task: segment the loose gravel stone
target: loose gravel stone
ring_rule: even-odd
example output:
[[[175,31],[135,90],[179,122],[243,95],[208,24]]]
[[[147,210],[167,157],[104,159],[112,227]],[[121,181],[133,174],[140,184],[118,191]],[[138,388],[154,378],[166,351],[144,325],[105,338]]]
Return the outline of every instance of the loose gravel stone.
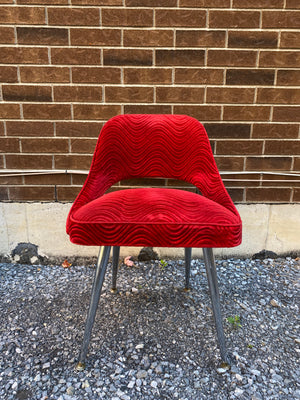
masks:
[[[202,260],[192,260],[191,292],[183,291],[185,272],[183,260],[170,260],[162,270],[158,261],[138,262],[130,268],[121,264],[118,276],[118,294],[110,293],[110,264],[104,284],[90,344],[86,370],[78,372],[75,368],[82,338],[94,272],[94,268],[73,266],[65,269],[58,266],[0,264],[0,400],[92,400],[96,399],[133,400],[176,399],[187,400],[202,399],[281,400],[300,399],[299,338],[299,259],[288,258],[232,259],[216,261],[226,340],[233,362],[230,370],[222,365],[218,349],[204,264]],[[241,325],[228,322],[236,316]]]

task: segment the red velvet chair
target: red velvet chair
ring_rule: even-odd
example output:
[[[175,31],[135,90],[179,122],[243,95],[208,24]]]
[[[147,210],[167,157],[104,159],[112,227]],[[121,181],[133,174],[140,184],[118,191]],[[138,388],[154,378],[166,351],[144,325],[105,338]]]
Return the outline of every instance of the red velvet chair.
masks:
[[[216,166],[205,129],[196,119],[182,115],[120,115],[111,119],[104,125],[98,140],[89,174],[83,187],[70,210],[67,221],[67,229],[71,242],[82,245],[101,245],[93,286],[90,305],[78,368],[84,368],[91,332],[101,291],[111,247],[113,245],[113,280],[112,289],[116,290],[116,280],[120,246],[184,247],[186,260],[186,288],[189,288],[191,249],[198,246],[203,250],[219,344],[222,359],[226,362],[230,362],[226,349],[222,323],[216,271],[212,248],[217,247],[234,247],[241,243],[242,226],[240,217],[223,184]],[[106,193],[112,185],[124,179],[154,177],[182,180],[193,184],[201,194],[176,189],[160,188],[148,188],[128,189]]]

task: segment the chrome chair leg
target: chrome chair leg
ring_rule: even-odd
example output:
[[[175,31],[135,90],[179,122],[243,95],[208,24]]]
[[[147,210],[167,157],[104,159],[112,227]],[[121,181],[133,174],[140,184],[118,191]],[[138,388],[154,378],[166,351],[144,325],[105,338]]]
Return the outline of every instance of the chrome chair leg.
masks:
[[[216,327],[219,346],[222,360],[228,364],[231,364],[230,359],[226,347],[225,339],[222,322],[222,316],[221,311],[219,294],[217,276],[216,268],[213,254],[213,250],[210,248],[203,248],[204,259],[208,281],[213,310],[213,314]]]
[[[112,284],[111,291],[112,293],[116,293],[117,291],[116,284],[117,276],[119,261],[120,250],[120,246],[114,246],[113,249],[112,269]]]
[[[189,291],[190,289],[190,270],[191,262],[192,248],[185,248],[185,291]]]
[[[90,301],[89,309],[86,321],[85,331],[79,358],[79,361],[76,367],[78,371],[85,369],[85,361],[87,353],[91,335],[92,328],[94,323],[96,312],[98,304],[104,279],[108,261],[110,253],[111,246],[102,246],[99,252],[96,270],[95,272],[94,279]]]

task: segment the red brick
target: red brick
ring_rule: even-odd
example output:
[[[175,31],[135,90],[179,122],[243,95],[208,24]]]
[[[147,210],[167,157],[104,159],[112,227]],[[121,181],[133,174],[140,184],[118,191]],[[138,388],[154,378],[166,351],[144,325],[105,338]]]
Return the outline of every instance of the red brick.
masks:
[[[5,200],[9,200],[8,188],[6,187],[0,187],[0,199],[1,201]]]
[[[296,31],[291,31],[293,32],[281,32],[281,36],[280,45],[281,48],[299,49],[300,47],[300,32]]]
[[[292,161],[292,157],[267,157],[263,156],[265,157],[247,157],[246,162],[246,170],[251,171],[289,171],[291,168]]]
[[[71,110],[70,105],[54,104],[23,104],[23,108],[24,118],[26,119],[59,120],[65,120],[71,118]]]
[[[287,140],[283,142],[281,141],[283,140],[266,140],[265,147],[265,154],[268,154],[273,155],[271,154],[278,155],[282,154],[285,155],[299,155],[300,153],[300,141],[297,139],[293,140]]]
[[[72,67],[72,82],[75,83],[104,83],[102,84],[108,83],[112,83],[116,84],[121,83],[121,68],[105,67]]]
[[[219,10],[215,11],[209,10],[209,27],[212,28],[259,28],[260,14],[258,11],[227,11]]]
[[[70,82],[70,73],[69,68],[63,67],[39,67],[27,66],[25,67],[20,67],[20,72],[21,82],[26,83],[66,83]]]
[[[71,26],[73,25],[78,26],[99,26],[100,20],[99,16],[99,12],[97,12],[97,9],[85,7],[83,8],[69,8],[62,7],[58,8],[48,8],[48,25]]]
[[[99,29],[101,28],[93,29],[87,29],[81,28],[79,29],[71,29],[70,31],[71,45],[94,46],[121,46],[121,30],[111,29]]]
[[[62,174],[44,175],[38,174],[40,175],[31,175],[33,176],[28,175],[24,177],[24,181],[25,185],[39,185],[37,186],[44,185],[64,185],[71,184],[71,175],[66,174]]]
[[[72,5],[80,5],[107,6],[119,6],[123,5],[123,1],[121,0],[72,0]]]
[[[90,155],[76,155],[72,154],[74,155],[54,155],[54,164],[56,169],[65,169],[84,170],[89,170],[91,165],[92,160],[92,156]]]
[[[150,84],[152,85],[157,84],[172,84],[172,69],[168,68],[124,68],[124,84]]]
[[[85,174],[72,174],[72,184],[75,185],[81,185],[81,188],[85,182],[85,181],[87,177],[87,175]]]
[[[124,36],[123,43],[124,41],[124,46],[133,47],[168,47],[173,46],[173,30],[160,30],[156,29],[154,30],[124,30],[123,34]]]
[[[203,103],[204,99],[204,88],[186,87],[156,87],[156,101],[159,103]]]
[[[172,110],[171,106],[167,105],[137,105],[133,104],[131,105],[125,105],[124,108],[124,114],[171,114]]]
[[[56,136],[73,137],[98,137],[103,124],[98,122],[77,122],[71,121],[73,122],[56,122]]]
[[[285,11],[279,10],[281,11],[263,11],[262,14],[262,28],[278,28],[299,29],[300,27],[300,12],[294,11]]]
[[[18,25],[25,24],[31,24],[38,25],[45,24],[45,11],[44,7],[20,7],[2,6],[0,9],[0,24],[14,24]]]
[[[48,64],[48,51],[46,48],[32,47],[33,48],[27,47],[2,47],[0,54],[0,63],[7,64]]]
[[[300,63],[300,51],[261,51],[259,59],[259,67],[286,68],[293,67],[298,68]]]
[[[4,155],[0,155],[0,168],[3,168],[4,166]]]
[[[86,86],[54,86],[54,101],[59,102],[100,102],[102,99],[102,87]]]
[[[234,123],[236,124],[221,123],[215,124],[217,123],[209,123],[204,125],[209,137],[212,138],[218,139],[219,138],[234,138],[245,139],[250,138],[250,132],[251,128],[250,124],[242,124]]]
[[[18,185],[23,184],[23,180],[22,176],[12,176],[9,175],[5,176],[0,176],[0,185]]]
[[[253,88],[243,88],[213,87],[207,87],[206,102],[209,103],[220,103],[224,104],[229,103],[235,103],[239,104],[248,103],[253,103],[254,99],[255,89]]]
[[[248,50],[238,50],[240,51],[232,50],[208,50],[208,57],[207,66],[232,66],[236,67],[243,66],[247,67],[248,66],[255,66],[256,62],[257,52]]]
[[[222,84],[224,79],[224,71],[221,69],[210,69],[188,68],[175,68],[175,83],[178,84]]]
[[[54,186],[49,187],[47,186],[40,187],[36,186],[17,186],[13,187],[9,187],[9,199],[15,201],[49,201],[47,200],[54,201],[55,199],[55,190]]]
[[[224,157],[216,156],[215,158],[214,156],[219,171],[242,171],[243,169],[244,161],[244,157]]]
[[[217,121],[221,120],[221,107],[219,106],[202,105],[198,106],[187,106],[177,105],[179,106],[174,106],[174,114],[183,114],[191,116],[197,119],[202,122],[207,121]]]
[[[97,139],[79,139],[75,138],[77,139],[71,139],[71,152],[74,153],[92,154],[94,153],[97,141]]]
[[[298,0],[286,0],[286,8],[289,9],[300,9],[300,4]]]
[[[23,5],[35,5],[33,4],[42,5],[51,5],[49,6],[58,5],[66,5],[68,4],[68,0],[17,0],[17,3]]]
[[[3,119],[16,119],[20,118],[20,108],[19,104],[12,104],[0,103],[0,118]]]
[[[219,155],[255,155],[262,154],[263,145],[263,141],[253,140],[234,140],[229,141],[221,140],[217,141],[216,148],[216,154]]]
[[[135,26],[140,27],[149,27],[153,26],[153,10],[149,9],[143,9],[141,8],[137,9],[115,8],[108,9],[102,9],[102,26],[110,26],[114,27],[118,26],[131,27]]]
[[[31,138],[25,138],[21,139],[22,151],[24,153],[69,153],[69,146],[68,139],[54,138],[49,139]]]
[[[300,171],[300,157],[295,157],[294,163],[294,167],[293,170],[296,171]]]
[[[276,70],[262,69],[227,69],[226,74],[226,83],[229,85],[249,85],[253,86],[262,85],[264,86],[269,85],[274,85],[275,71]]]
[[[182,7],[188,7],[192,8],[205,7],[222,8],[226,8],[230,7],[230,0],[179,0],[179,6]]]
[[[105,86],[105,102],[111,102],[124,103],[122,102],[131,103],[153,103],[153,87],[145,87],[131,86],[127,87],[111,86]]]
[[[292,201],[295,202],[300,202],[300,189],[295,188],[293,193],[293,197]]]
[[[74,120],[107,120],[111,118],[116,115],[121,114],[121,107],[118,105],[96,105],[78,104],[74,104],[73,109],[74,107]]]
[[[100,50],[92,48],[87,49],[85,48],[51,48],[51,60],[53,64],[72,65],[83,65],[87,64],[89,65],[96,64],[100,64]]]
[[[49,122],[29,121],[7,121],[6,124],[7,136],[17,136],[19,137],[26,136],[40,137],[44,136],[49,137],[54,136],[54,128],[53,123]]]
[[[228,38],[228,47],[241,48],[276,48],[278,43],[278,32],[273,32],[261,31],[263,32],[255,31],[229,31]]]
[[[157,187],[166,186],[166,179],[156,178],[134,178],[130,179],[125,179],[120,181],[120,186],[134,186],[153,187]],[[181,182],[182,187],[183,186],[188,186],[186,185],[193,186],[182,181],[176,181],[176,183]],[[175,186],[174,183],[175,180],[172,180],[172,182],[169,186]],[[169,184],[171,180],[168,180]]]
[[[17,39],[19,44],[27,44],[31,45],[35,44],[40,45],[68,45],[68,30],[61,28],[51,28],[21,27],[17,27]]]
[[[0,122],[0,135],[4,135],[4,122]]]
[[[206,10],[194,10],[176,9],[172,10],[164,9],[156,9],[155,14],[155,25],[159,27],[193,27],[202,28],[206,26]]]
[[[270,115],[271,107],[265,106],[224,106],[224,111],[223,120],[226,121],[269,121]]]
[[[257,98],[257,103],[268,104],[268,103],[273,104],[299,104],[300,102],[300,89],[293,89],[271,88],[260,88],[258,89]]]
[[[270,203],[279,202],[289,202],[291,194],[291,190],[286,188],[247,188],[246,191],[246,201],[255,202],[272,202]]]
[[[292,122],[300,122],[300,107],[292,106],[291,107],[285,106],[275,106],[273,112],[273,121]]]
[[[228,193],[234,203],[242,202],[244,197],[244,189],[232,188],[227,188]]]
[[[57,197],[58,201],[68,201],[73,202],[79,193],[82,187],[82,185],[81,185],[77,187],[75,186],[58,186],[57,189]]]
[[[298,132],[299,128],[298,124],[273,124],[270,123],[266,124],[254,124],[253,127],[252,137],[257,138],[274,138],[272,139],[280,138],[284,139],[289,138],[297,138],[298,136]]]
[[[19,85],[2,85],[3,101],[18,101],[43,102],[47,102],[52,101],[51,86],[41,86]]]
[[[11,83],[18,82],[17,67],[9,66],[0,66],[0,82],[2,82]]]
[[[0,27],[0,43],[3,44],[14,44],[15,42],[15,40],[14,29],[10,27]]]
[[[163,66],[204,66],[204,60],[205,54],[204,50],[156,50],[156,65]]]
[[[176,7],[177,5],[177,0],[125,0],[126,2],[126,7]]]
[[[17,138],[12,138],[0,137],[0,153],[19,153],[19,139]]]
[[[278,8],[282,9],[284,5],[284,0],[233,0],[233,7],[236,8]]]
[[[153,63],[153,56],[151,50],[131,49],[103,49],[103,60],[104,65],[118,65],[122,66],[125,65],[130,66],[128,65],[137,66],[151,66]]]
[[[6,162],[6,167],[9,169],[52,169],[52,155],[44,155],[41,157],[37,157],[36,155],[32,155],[26,154],[27,155],[20,154],[16,155],[9,155],[5,154]]]
[[[176,46],[181,47],[225,47],[226,31],[216,30],[208,30],[204,31],[198,30],[176,30]]]

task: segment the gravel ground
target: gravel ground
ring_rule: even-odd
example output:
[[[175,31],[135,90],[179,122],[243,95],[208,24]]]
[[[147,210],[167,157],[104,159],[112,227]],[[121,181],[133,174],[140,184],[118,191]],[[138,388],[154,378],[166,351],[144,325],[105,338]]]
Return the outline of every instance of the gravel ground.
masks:
[[[182,290],[184,282],[184,264],[182,260],[170,261],[163,267],[159,262],[137,263],[131,268],[121,264],[118,279],[118,295],[110,293],[110,265],[105,281],[91,341],[87,369],[81,373],[74,370],[82,338],[94,269],[78,266],[65,269],[61,266],[43,266],[0,264],[0,398],[4,400],[19,399],[55,399],[59,400],[92,399],[130,400],[137,399],[211,399],[215,400],[230,399],[256,400],[265,399],[300,399],[299,342],[299,259],[280,258],[264,260],[234,259],[217,261],[220,291],[228,348],[234,359],[231,369],[221,368],[203,260],[193,260],[191,271],[192,290],[188,293]],[[237,320],[230,323],[227,319],[236,316]]]

